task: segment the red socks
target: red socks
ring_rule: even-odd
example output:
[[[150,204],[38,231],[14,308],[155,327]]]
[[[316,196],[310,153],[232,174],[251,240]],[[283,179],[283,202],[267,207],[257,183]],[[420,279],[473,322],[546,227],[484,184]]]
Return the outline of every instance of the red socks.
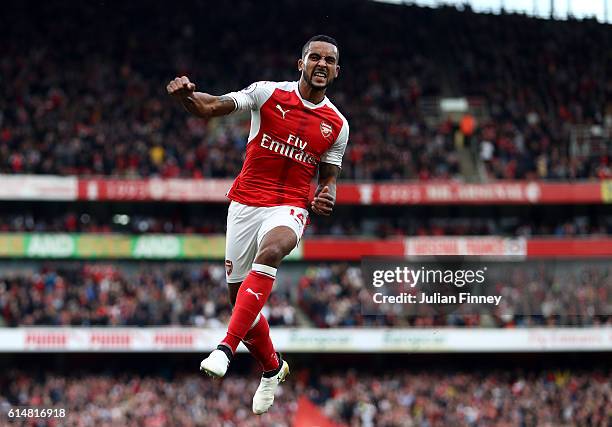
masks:
[[[277,369],[279,365],[279,360],[271,340],[269,324],[264,316],[260,314],[256,324],[248,331],[243,341],[244,344],[253,356],[260,364],[264,372],[265,371],[271,371]]]
[[[255,335],[247,338],[255,347],[257,343],[265,341],[260,336],[265,332],[269,339],[269,327],[263,315],[255,325],[254,322],[267,300],[271,292],[276,273],[276,268],[260,264],[253,264],[253,268],[247,277],[243,282],[238,292],[234,309],[230,321],[227,334],[221,343],[228,346],[234,354],[239,343],[246,338],[247,334],[252,327],[257,330],[251,333]],[[264,364],[264,359],[270,356],[264,356],[260,363]],[[257,352],[265,350],[264,348],[258,349]]]

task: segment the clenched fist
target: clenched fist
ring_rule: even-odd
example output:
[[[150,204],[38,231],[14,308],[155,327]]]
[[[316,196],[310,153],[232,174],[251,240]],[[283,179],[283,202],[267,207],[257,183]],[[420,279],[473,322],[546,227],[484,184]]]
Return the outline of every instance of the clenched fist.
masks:
[[[316,192],[314,198],[311,202],[311,210],[315,213],[319,215],[327,216],[331,215],[333,209],[335,204],[335,196],[330,192],[330,188],[326,184],[321,190]]]
[[[196,87],[194,83],[190,82],[186,76],[174,78],[167,86],[167,90],[168,94],[180,100],[184,99],[192,95]]]

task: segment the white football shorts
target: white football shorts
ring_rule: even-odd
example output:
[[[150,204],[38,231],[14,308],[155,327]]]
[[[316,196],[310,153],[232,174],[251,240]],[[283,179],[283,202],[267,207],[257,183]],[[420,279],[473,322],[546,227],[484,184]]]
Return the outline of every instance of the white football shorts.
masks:
[[[295,232],[298,244],[303,234],[308,217],[308,210],[299,207],[289,206],[257,207],[249,206],[231,200],[228,211],[227,221],[225,266],[227,283],[242,282],[249,273],[261,242],[266,233],[278,226],[287,226]]]

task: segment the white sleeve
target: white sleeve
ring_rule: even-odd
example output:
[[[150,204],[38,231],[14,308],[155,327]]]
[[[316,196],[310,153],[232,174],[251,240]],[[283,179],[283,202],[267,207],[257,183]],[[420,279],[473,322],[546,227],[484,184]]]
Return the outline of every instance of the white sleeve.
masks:
[[[228,93],[224,95],[233,99],[236,107],[234,111],[250,111],[259,109],[272,94],[275,87],[273,82],[263,81],[253,83],[240,91]]]
[[[336,140],[330,148],[325,152],[321,158],[321,162],[329,163],[341,167],[343,155],[345,151],[347,145],[349,134],[349,129],[348,122],[344,120],[342,128]]]

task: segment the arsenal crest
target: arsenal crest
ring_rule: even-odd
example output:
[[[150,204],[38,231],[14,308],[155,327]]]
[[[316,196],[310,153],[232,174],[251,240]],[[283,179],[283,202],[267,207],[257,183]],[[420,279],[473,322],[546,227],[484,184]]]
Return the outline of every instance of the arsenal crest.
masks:
[[[233,265],[232,261],[228,260],[225,260],[225,265],[226,273],[228,276],[231,275],[231,274],[233,270]]]
[[[332,134],[332,126],[329,124],[325,122],[321,122],[320,127],[321,132],[324,137],[327,138]]]

